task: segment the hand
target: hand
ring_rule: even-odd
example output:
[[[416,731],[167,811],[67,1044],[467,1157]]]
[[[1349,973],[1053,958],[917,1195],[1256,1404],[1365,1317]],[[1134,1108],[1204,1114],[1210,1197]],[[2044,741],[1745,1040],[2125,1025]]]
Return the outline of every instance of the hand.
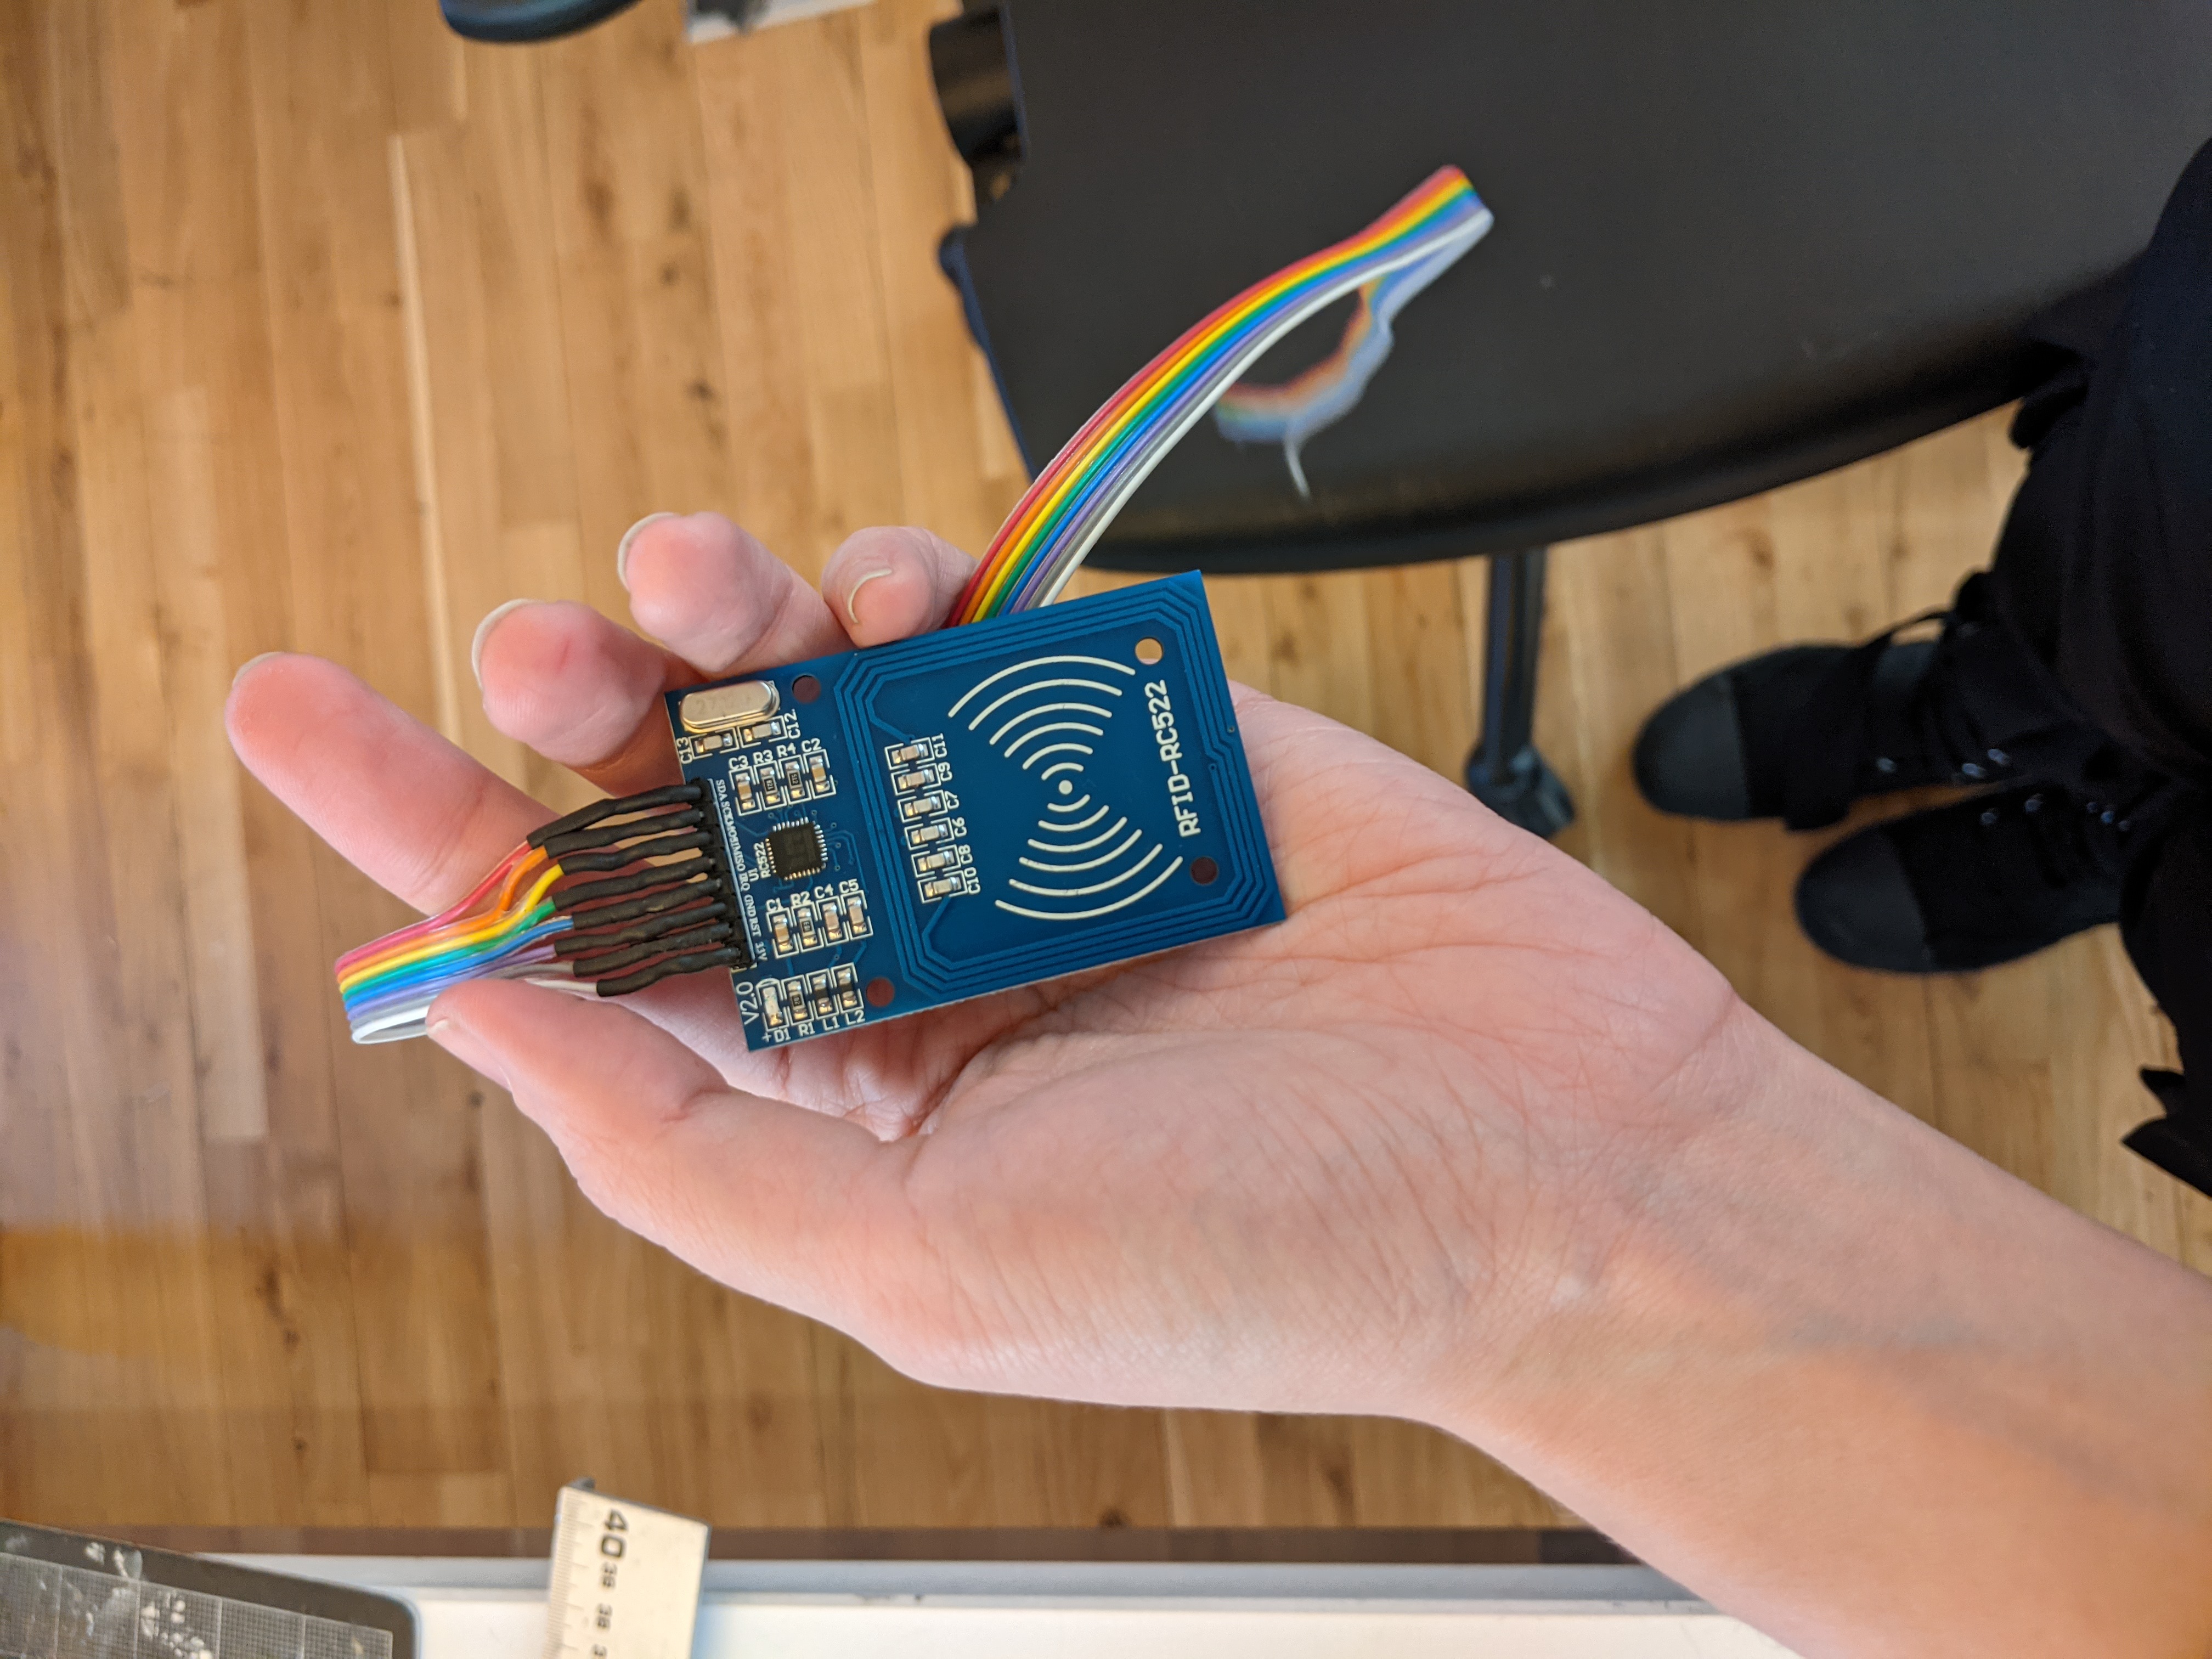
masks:
[[[599,1005],[508,981],[458,987],[433,1007],[435,1039],[512,1091],[602,1209],[721,1279],[839,1326],[924,1380],[1115,1402],[1394,1413],[1439,1423],[1486,1446],[1635,1550],[1811,1656],[2200,1652],[2212,1622],[2201,1565],[2212,1539],[2212,1295],[2201,1279],[2057,1206],[1863,1091],[1757,1020],[1705,963],[1622,895],[1425,770],[1328,720],[1243,692],[1238,714],[1290,916],[1281,926],[758,1056],[746,1053],[720,973]],[[617,793],[674,777],[661,689],[934,626],[969,565],[921,532],[868,531],[840,550],[818,596],[726,520],[706,515],[651,523],[628,548],[632,611],[656,646],[573,604],[495,611],[477,641],[487,708],[496,726]],[[228,726],[246,764],[362,870],[426,910],[450,902],[548,813],[330,664],[293,656],[251,664],[232,693]]]
[[[546,1130],[595,1204],[714,1276],[845,1328],[910,1374],[938,1382],[1128,1402],[1418,1413],[1474,1336],[1502,1357],[1516,1317],[1620,1223],[1607,1195],[1703,1119],[1683,1090],[1741,1009],[1717,974],[1631,901],[1423,768],[1332,720],[1239,689],[1239,718],[1290,917],[1283,925],[763,1054],[746,1052],[726,976],[709,973],[603,1006],[503,981],[452,990],[433,1009],[433,1036],[499,1083]],[[495,614],[477,646],[486,707],[495,726],[617,793],[677,777],[659,695],[665,687],[899,637],[939,625],[972,562],[919,531],[863,532],[836,555],[819,596],[729,521],[705,514],[648,521],[625,551],[633,614],[656,645],[574,604],[527,605]],[[240,677],[228,716],[237,752],[269,787],[373,878],[425,910],[447,904],[547,814],[331,664],[297,656],[264,660]]]

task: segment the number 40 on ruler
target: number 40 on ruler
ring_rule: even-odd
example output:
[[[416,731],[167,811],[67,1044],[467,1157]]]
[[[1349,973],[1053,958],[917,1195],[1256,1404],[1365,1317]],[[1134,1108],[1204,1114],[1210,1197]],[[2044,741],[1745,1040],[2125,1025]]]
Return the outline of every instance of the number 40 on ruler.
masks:
[[[710,1529],[703,1523],[659,1510],[613,1499],[580,1481],[560,1492],[555,1526],[549,1597],[546,1659],[690,1659]]]

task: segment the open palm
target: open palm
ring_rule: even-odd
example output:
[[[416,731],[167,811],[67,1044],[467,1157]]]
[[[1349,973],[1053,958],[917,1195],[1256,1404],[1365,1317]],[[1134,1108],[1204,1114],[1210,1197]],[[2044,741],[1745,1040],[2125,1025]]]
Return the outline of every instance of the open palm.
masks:
[[[1697,1131],[1693,1081],[1743,1012],[1720,977],[1647,914],[1553,848],[1511,828],[1423,768],[1321,716],[1240,690],[1239,720],[1290,916],[1281,926],[762,1054],[747,1053],[725,975],[703,974],[618,1004],[592,1005],[507,981],[457,988],[433,1010],[433,1036],[513,1090],[602,1209],[721,1279],[840,1325],[913,1374],[944,1382],[1127,1402],[1418,1412],[1446,1358],[1442,1335],[1475,1318],[1507,1329],[1536,1261],[1570,1275],[1627,1221],[1587,1194],[1620,1190],[1619,1170]],[[657,700],[664,687],[897,637],[938,624],[969,564],[921,532],[863,532],[833,559],[819,596],[725,520],[657,520],[628,544],[625,580],[652,644],[576,605],[526,605],[503,613],[478,641],[487,709],[500,727],[618,793],[671,781],[676,765]],[[228,713],[234,743],[255,774],[372,878],[426,910],[447,904],[548,813],[331,665],[292,656],[242,673]]]

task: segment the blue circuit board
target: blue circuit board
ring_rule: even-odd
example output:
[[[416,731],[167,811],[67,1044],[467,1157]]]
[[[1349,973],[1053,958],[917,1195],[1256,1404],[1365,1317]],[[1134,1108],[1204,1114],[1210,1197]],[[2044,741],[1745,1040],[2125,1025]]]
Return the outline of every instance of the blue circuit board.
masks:
[[[1188,574],[668,694],[666,708],[684,777],[706,786],[726,847],[750,962],[731,972],[749,1048],[767,1048],[1276,921],[1285,915],[1200,580]]]

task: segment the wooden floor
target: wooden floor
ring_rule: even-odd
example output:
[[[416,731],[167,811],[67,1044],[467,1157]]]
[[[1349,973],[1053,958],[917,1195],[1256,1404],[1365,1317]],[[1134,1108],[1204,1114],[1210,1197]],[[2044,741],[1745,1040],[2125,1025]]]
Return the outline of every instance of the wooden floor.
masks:
[[[978,547],[1019,486],[1017,462],[932,250],[968,204],[931,104],[921,44],[931,3],[902,0],[692,50],[672,0],[547,50],[463,50],[417,0],[0,0],[0,1514],[64,1523],[543,1524],[556,1485],[575,1475],[731,1525],[1537,1524],[1559,1516],[1547,1500],[1463,1447],[1393,1424],[1079,1409],[927,1391],[808,1323],[722,1291],[599,1220],[507,1102],[422,1045],[361,1051],[346,1043],[327,963],[402,915],[320,849],[232,763],[217,719],[235,665],[276,647],[326,653],[550,799],[575,787],[488,730],[465,662],[474,622],[507,596],[580,597],[623,616],[611,550],[647,508],[726,509],[811,569],[854,526],[915,520]],[[1689,827],[1640,807],[1625,761],[1638,720],[1683,679],[1770,642],[1864,632],[1939,600],[1985,553],[2019,463],[1989,420],[1769,498],[1559,551],[1548,632],[1542,736],[1583,809],[1566,842],[1709,954],[1773,1019],[1876,1089],[2070,1203],[2212,1271],[2212,1209],[2115,1145],[2151,1107],[2132,1074],[2170,1041],[2112,938],[2095,935],[2002,973],[1928,984],[1855,975],[1818,959],[1789,921],[1789,884],[1814,843],[1766,828]],[[1218,584],[1232,672],[1358,726],[1447,773],[1468,745],[1480,566]]]

